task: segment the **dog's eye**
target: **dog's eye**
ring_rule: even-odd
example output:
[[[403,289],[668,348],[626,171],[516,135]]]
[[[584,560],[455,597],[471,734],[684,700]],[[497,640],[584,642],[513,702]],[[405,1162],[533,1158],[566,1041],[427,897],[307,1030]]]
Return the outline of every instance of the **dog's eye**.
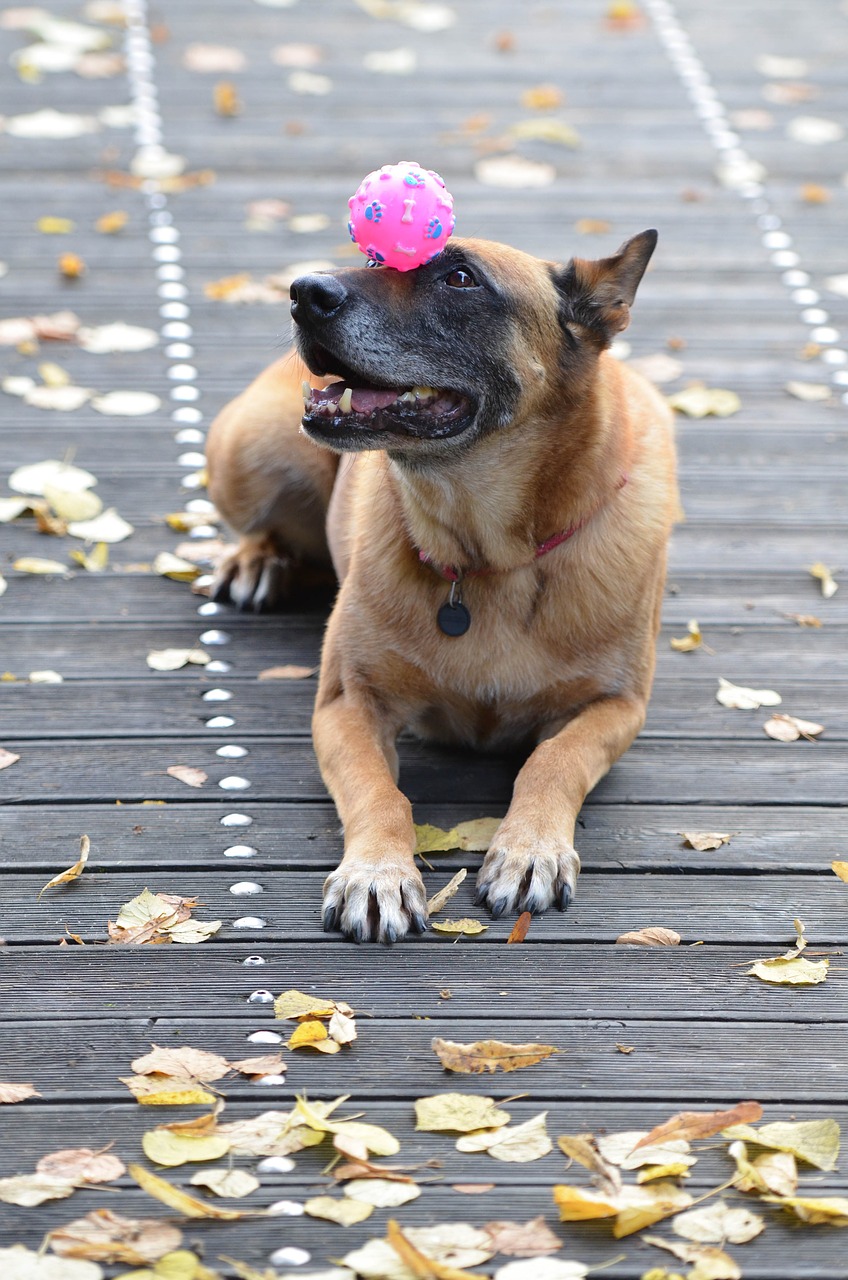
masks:
[[[477,282],[473,275],[467,270],[459,268],[451,272],[445,279],[445,283],[452,288],[464,289],[477,287]]]

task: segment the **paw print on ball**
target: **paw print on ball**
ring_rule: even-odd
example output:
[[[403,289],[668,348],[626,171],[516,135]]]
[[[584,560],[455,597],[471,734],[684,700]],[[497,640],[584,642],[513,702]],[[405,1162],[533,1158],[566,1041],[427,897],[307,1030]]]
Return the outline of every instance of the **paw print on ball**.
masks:
[[[416,162],[402,161],[394,165],[387,165],[367,175],[349,201],[352,238],[369,260],[369,265],[383,265],[401,271],[408,271],[432,259],[441,249],[454,230],[453,201],[438,173],[423,170]]]

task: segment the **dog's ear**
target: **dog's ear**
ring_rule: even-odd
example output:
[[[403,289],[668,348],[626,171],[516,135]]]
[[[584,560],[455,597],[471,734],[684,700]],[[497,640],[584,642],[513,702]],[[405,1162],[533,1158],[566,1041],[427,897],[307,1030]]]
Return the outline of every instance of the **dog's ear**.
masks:
[[[630,310],[638,287],[658,240],[657,230],[646,230],[625,242],[613,256],[598,260],[572,259],[568,265],[555,273],[555,280],[563,301],[562,320],[565,325],[575,324],[593,331],[603,338],[605,346],[629,324]]]

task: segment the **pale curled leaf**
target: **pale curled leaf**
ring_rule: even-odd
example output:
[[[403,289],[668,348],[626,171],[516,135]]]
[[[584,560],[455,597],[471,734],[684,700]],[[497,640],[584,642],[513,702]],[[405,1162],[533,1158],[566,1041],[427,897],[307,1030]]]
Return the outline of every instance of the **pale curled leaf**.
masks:
[[[728,417],[738,412],[741,407],[740,397],[733,391],[717,388],[708,388],[702,385],[693,385],[667,398],[670,407],[690,417],[701,418],[711,415],[721,417]]]
[[[678,832],[689,846],[697,851],[704,852],[714,850],[725,844],[729,844],[734,833],[700,832],[682,832]]]
[[[722,1250],[716,1247],[663,1239],[652,1235],[644,1235],[640,1238],[646,1243],[658,1248],[666,1250],[683,1262],[694,1264],[695,1268],[689,1275],[688,1280],[742,1280],[742,1271],[732,1258]]]
[[[179,670],[185,666],[191,664],[203,666],[209,663],[211,657],[204,650],[196,648],[189,649],[175,649],[153,650],[146,655],[146,662],[148,667],[155,671],[164,672]]]
[[[223,1169],[199,1170],[192,1175],[190,1183],[196,1186],[201,1186],[223,1198],[242,1198],[252,1193],[260,1187],[260,1180],[246,1169]]]
[[[244,1217],[264,1216],[264,1211],[252,1211],[225,1209],[210,1203],[201,1201],[137,1164],[131,1164],[128,1169],[130,1176],[146,1193],[160,1201],[181,1215],[191,1218],[207,1218],[233,1222]]]
[[[672,637],[670,640],[670,647],[674,650],[680,652],[688,652],[693,651],[701,647],[703,643],[703,639],[699,624],[696,619],[691,619],[687,625],[687,635],[684,637]]]
[[[509,1072],[538,1063],[560,1051],[555,1047],[538,1043],[512,1044],[496,1040],[489,1040],[463,1044],[435,1037],[430,1044],[445,1069],[454,1072],[469,1074],[480,1074],[486,1071],[493,1073],[498,1070]]]
[[[182,1232],[177,1228],[162,1219],[133,1219],[124,1217],[108,1209],[99,1209],[52,1230],[50,1234],[50,1249],[61,1257],[82,1257],[105,1262],[138,1265],[154,1261],[179,1247],[182,1242]]]
[[[810,740],[824,732],[824,726],[815,722],[808,721],[786,714],[774,714],[763,726],[765,733],[774,740],[789,743],[803,738]]]
[[[681,936],[675,931],[665,927],[655,926],[647,926],[637,930],[628,932],[621,935],[616,939],[616,944],[640,945],[645,946],[678,946],[681,941]]]
[[[375,1178],[353,1179],[345,1183],[342,1193],[348,1198],[378,1208],[398,1207],[417,1199],[421,1194],[421,1189],[415,1184]]]
[[[103,1272],[100,1266],[94,1261],[65,1259],[32,1251],[20,1244],[7,1248],[0,1247],[0,1268],[5,1280],[102,1280]]]
[[[823,1224],[842,1227],[848,1226],[848,1197],[843,1196],[821,1197],[774,1197],[764,1196],[763,1201],[776,1204],[791,1211],[804,1222],[814,1225]]]
[[[490,927],[477,920],[469,918],[463,918],[456,920],[446,920],[432,923],[430,927],[436,932],[446,934],[471,936],[482,934]]]
[[[16,1083],[0,1081],[0,1105],[19,1103],[29,1098],[41,1096],[31,1083]]]
[[[52,1178],[63,1179],[76,1184],[97,1184],[113,1181],[125,1175],[126,1167],[120,1159],[106,1150],[94,1151],[88,1148],[73,1148],[57,1151],[42,1157],[37,1163],[36,1173]]]
[[[816,985],[826,980],[830,961],[826,958],[818,961],[811,961],[800,955],[785,955],[757,962],[745,973],[750,976],[755,976],[768,983],[783,985]]]
[[[121,517],[115,508],[110,508],[90,519],[73,521],[68,524],[68,534],[86,541],[111,544],[119,543],[133,534],[135,528]]]
[[[428,900],[427,909],[430,917],[440,910],[455,896],[468,873],[467,869],[463,868],[453,876],[449,882]]]
[[[73,882],[81,876],[86,866],[90,850],[90,841],[88,835],[82,835],[80,839],[80,855],[77,861],[69,868],[53,877],[43,886],[38,895],[38,900],[46,890],[62,884]]]
[[[386,1232],[388,1242],[405,1264],[409,1267],[412,1274],[422,1280],[476,1280],[469,1272],[431,1258],[424,1254],[401,1229],[395,1220],[389,1219]]]
[[[34,1173],[0,1178],[0,1202],[25,1207],[35,1207],[50,1200],[66,1198],[76,1190],[76,1184],[64,1178],[59,1178],[44,1174]]]
[[[722,1200],[699,1207],[675,1216],[671,1225],[675,1233],[688,1240],[702,1244],[746,1243],[765,1230],[765,1220],[745,1207],[731,1206]]]
[[[831,868],[838,878],[844,882],[848,882],[848,862],[836,860],[831,862]]]
[[[260,671],[257,678],[261,680],[292,679],[306,679],[316,674],[318,668],[290,664],[267,668]]]
[[[20,755],[11,752],[4,748],[0,748],[0,770],[3,770],[13,765],[21,759]]]
[[[674,1115],[667,1121],[657,1126],[634,1144],[633,1151],[673,1139],[683,1139],[687,1141],[709,1137],[724,1130],[729,1125],[752,1122],[761,1119],[763,1107],[756,1101],[746,1100],[727,1110],[704,1112],[683,1111]]]
[[[166,768],[166,773],[170,776],[185,784],[194,788],[200,788],[208,779],[208,775],[202,770],[198,768],[184,765],[173,765]]]
[[[355,1199],[340,1199],[326,1195],[306,1199],[303,1210],[309,1216],[334,1222],[342,1226],[350,1226],[366,1220],[374,1211],[374,1205]]]
[[[738,686],[719,676],[719,688],[716,694],[716,699],[725,707],[734,709],[755,710],[762,706],[775,706],[781,704],[782,698],[777,692],[767,689],[754,689],[742,686]]]
[[[484,1230],[489,1240],[493,1252],[520,1258],[537,1258],[558,1252],[562,1246],[561,1240],[549,1229],[542,1215],[525,1223],[519,1223],[508,1221],[495,1221],[487,1223]]]
[[[839,588],[839,584],[835,581],[832,571],[823,562],[819,561],[810,566],[808,571],[810,575],[817,579],[820,583],[822,596],[826,599],[830,598],[836,593]],[[10,479],[10,487],[16,487],[12,485]]]
[[[140,1075],[157,1074],[188,1081],[210,1082],[223,1078],[231,1068],[228,1060],[218,1054],[184,1045],[177,1048],[163,1047],[153,1044],[150,1052],[135,1059],[131,1064],[132,1070]]]
[[[793,1154],[781,1151],[768,1151],[752,1160],[748,1157],[747,1144],[739,1139],[730,1143],[728,1153],[736,1164],[738,1176],[735,1185],[738,1190],[781,1195],[794,1195],[797,1189],[798,1179],[797,1164]]]

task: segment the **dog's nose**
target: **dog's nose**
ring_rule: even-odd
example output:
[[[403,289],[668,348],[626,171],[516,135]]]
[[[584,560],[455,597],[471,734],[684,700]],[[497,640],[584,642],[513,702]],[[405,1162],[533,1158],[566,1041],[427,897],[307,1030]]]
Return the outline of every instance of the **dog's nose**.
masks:
[[[331,274],[312,273],[297,278],[290,286],[291,313],[294,320],[299,323],[313,323],[327,320],[341,308],[348,296],[348,291],[344,284]]]

